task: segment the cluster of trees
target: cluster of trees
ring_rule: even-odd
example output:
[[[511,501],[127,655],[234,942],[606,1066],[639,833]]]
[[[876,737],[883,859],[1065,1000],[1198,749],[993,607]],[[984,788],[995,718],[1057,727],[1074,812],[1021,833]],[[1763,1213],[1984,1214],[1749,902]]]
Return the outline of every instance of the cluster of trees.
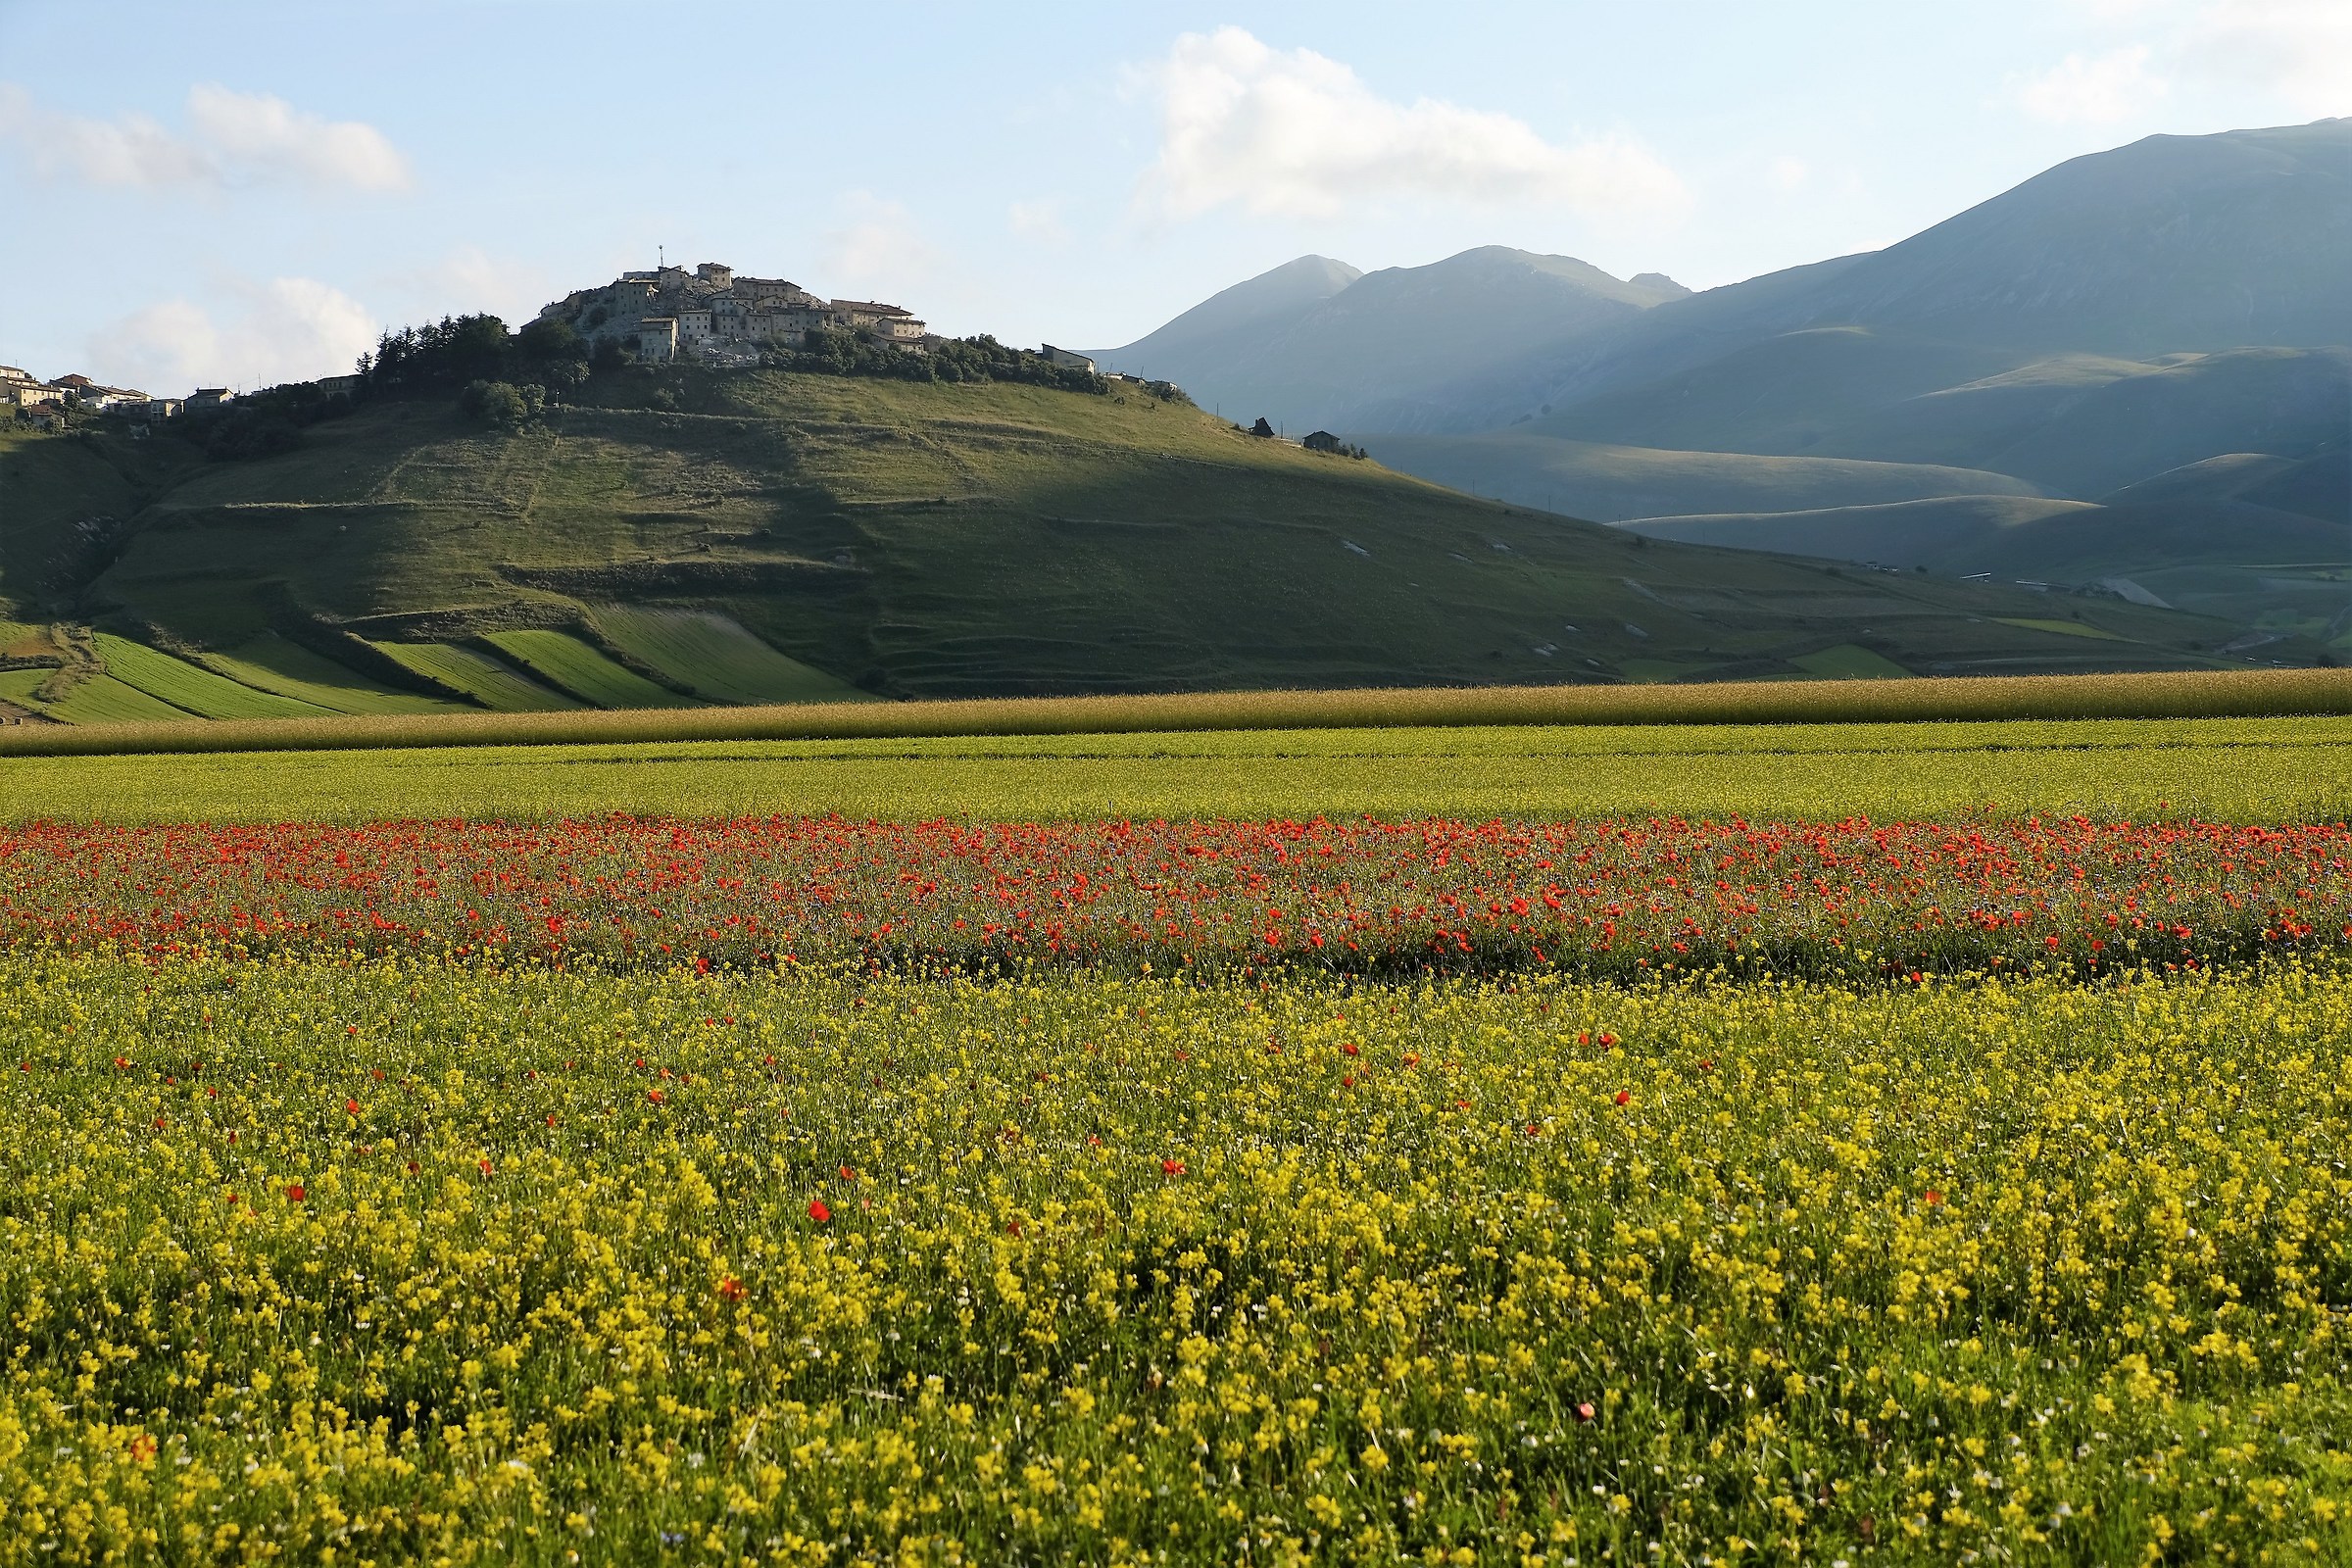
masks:
[[[774,349],[762,356],[762,363],[772,368],[810,373],[868,376],[923,382],[1013,382],[1101,395],[1108,391],[1110,383],[1101,374],[1081,368],[1056,366],[1038,355],[1004,345],[989,335],[934,343],[927,353],[912,353],[856,332],[819,328],[809,333],[803,349]]]
[[[374,353],[361,356],[357,370],[369,389],[467,387],[478,381],[537,385],[554,401],[586,382],[592,372],[588,347],[567,321],[538,318],[512,333],[499,317],[475,314],[383,334]]]
[[[356,405],[353,396],[341,390],[329,390],[310,382],[285,384],[245,395],[217,414],[169,421],[171,428],[190,439],[201,439],[208,459],[215,461],[240,461],[270,456],[293,449],[302,443],[304,430],[312,424],[348,415]]]
[[[526,423],[538,415],[547,404],[547,388],[537,383],[514,383],[477,379],[468,384],[461,395],[461,406],[469,416],[494,428],[512,429]]]

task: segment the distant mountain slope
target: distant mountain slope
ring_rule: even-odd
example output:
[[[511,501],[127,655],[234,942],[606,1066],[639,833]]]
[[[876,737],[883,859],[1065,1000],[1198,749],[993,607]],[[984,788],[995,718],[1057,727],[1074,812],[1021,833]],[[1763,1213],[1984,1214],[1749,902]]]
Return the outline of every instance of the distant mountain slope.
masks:
[[[1098,355],[1124,371],[1177,381],[1200,403],[1243,423],[1261,416],[1290,428],[1418,428],[1435,418],[1446,428],[1445,410],[1432,392],[1502,358],[1568,343],[1627,320],[1689,292],[1659,273],[1626,281],[1572,259],[1485,246],[1424,267],[1391,269],[1354,277],[1321,298],[1304,297],[1340,275],[1319,258],[1304,258],[1214,297],[1138,342]]]
[[[2234,627],[2113,601],[2069,601],[2054,612],[2113,636],[2050,630],[2051,605],[2013,589],[1875,574],[1674,544],[1446,491],[1380,466],[1249,436],[1188,406],[1001,384],[944,384],[678,368],[605,374],[532,427],[501,433],[466,420],[449,396],[385,399],[310,428],[298,450],[254,461],[206,464],[173,439],[83,444],[81,458],[181,465],[157,470],[76,584],[51,573],[37,593],[0,575],[0,593],[29,620],[84,620],[234,670],[284,640],[354,672],[347,707],[390,691],[525,707],[653,685],[681,696],[779,660],[888,696],[1801,674],[1823,649],[1852,645],[1913,670],[2178,667],[2213,662]],[[80,523],[62,503],[15,560],[52,560]],[[22,446],[0,447],[0,486],[14,482]],[[649,638],[614,609],[662,612]],[[726,634],[680,641],[690,625]]]
[[[1982,470],[1820,458],[1673,450],[1584,442],[1514,430],[1476,436],[1367,434],[1358,436],[1381,461],[1443,484],[1522,505],[1607,521],[1663,514],[1660,503],[1695,498],[1700,511],[1757,511],[1880,504],[1944,496],[2041,496],[2044,492],[2032,482]]]
[[[1862,326],[1889,336],[2011,352],[2017,364],[2058,353],[2137,358],[2246,347],[2352,345],[2352,118],[2205,136],[2158,136],[2070,161],[1886,250],[1789,270],[1705,292],[1534,362],[1497,367],[1496,376],[1516,390],[1542,384],[1520,412],[1545,402],[1558,409],[1659,381],[1766,339],[1811,326]],[[1447,389],[1456,401],[1476,401],[1474,384]]]
[[[1223,368],[1259,350],[1266,335],[1284,330],[1318,304],[1361,278],[1361,270],[1344,262],[1309,254],[1219,292],[1124,348],[1086,351],[1105,368],[1173,381],[1189,387],[1194,379],[1220,374]]]

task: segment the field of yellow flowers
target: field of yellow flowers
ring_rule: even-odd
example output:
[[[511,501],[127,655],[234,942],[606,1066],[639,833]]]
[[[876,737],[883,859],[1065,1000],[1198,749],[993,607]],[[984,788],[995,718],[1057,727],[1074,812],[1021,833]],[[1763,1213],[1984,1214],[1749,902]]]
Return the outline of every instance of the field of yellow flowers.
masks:
[[[1408,977],[1119,974],[1086,967],[922,979],[868,964],[606,969],[319,951],[244,958],[29,946],[0,956],[0,1561],[695,1563],[1002,1562],[2340,1562],[2352,1557],[2352,1011],[2332,948],[2174,972],[1812,982],[1711,974],[1606,983],[1551,970]]]

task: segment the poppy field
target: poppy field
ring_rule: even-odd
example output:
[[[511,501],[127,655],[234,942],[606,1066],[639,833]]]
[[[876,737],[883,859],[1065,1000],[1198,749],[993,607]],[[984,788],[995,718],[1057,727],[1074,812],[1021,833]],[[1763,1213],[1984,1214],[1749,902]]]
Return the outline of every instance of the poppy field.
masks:
[[[2352,833],[2341,822],[2010,812],[1904,820],[1569,815],[992,820],[774,816],[120,825],[40,821],[0,837],[0,1562],[992,1563],[997,1562],[2343,1562],[2352,1549]]]
[[[1575,972],[1633,978],[1651,971],[1875,977],[1973,971],[2164,969],[2352,944],[2352,830],[2340,825],[2268,828],[2182,821],[2140,826],[2078,818],[1974,823],[1409,820],[904,824],[801,818],[701,822],[612,816],[585,822],[124,828],[43,825],[0,833],[0,945],[132,951],[408,955],[597,965],[858,966],[923,975],[1080,968],[1120,972]]]

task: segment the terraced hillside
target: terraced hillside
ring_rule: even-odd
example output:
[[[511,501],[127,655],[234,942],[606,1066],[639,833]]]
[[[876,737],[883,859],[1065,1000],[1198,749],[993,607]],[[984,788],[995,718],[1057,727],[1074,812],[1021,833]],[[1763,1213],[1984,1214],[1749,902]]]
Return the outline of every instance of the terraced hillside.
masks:
[[[679,368],[600,375],[579,402],[511,433],[470,422],[447,395],[384,399],[309,429],[299,449],[260,460],[205,463],[182,441],[13,436],[0,443],[1,594],[34,639],[0,700],[53,718],[402,711],[1262,686],[1463,683],[2229,665],[2230,624],[2108,599],[2062,598],[1680,545],[1455,493],[1363,463],[1252,437],[1191,407],[1142,395]]]

